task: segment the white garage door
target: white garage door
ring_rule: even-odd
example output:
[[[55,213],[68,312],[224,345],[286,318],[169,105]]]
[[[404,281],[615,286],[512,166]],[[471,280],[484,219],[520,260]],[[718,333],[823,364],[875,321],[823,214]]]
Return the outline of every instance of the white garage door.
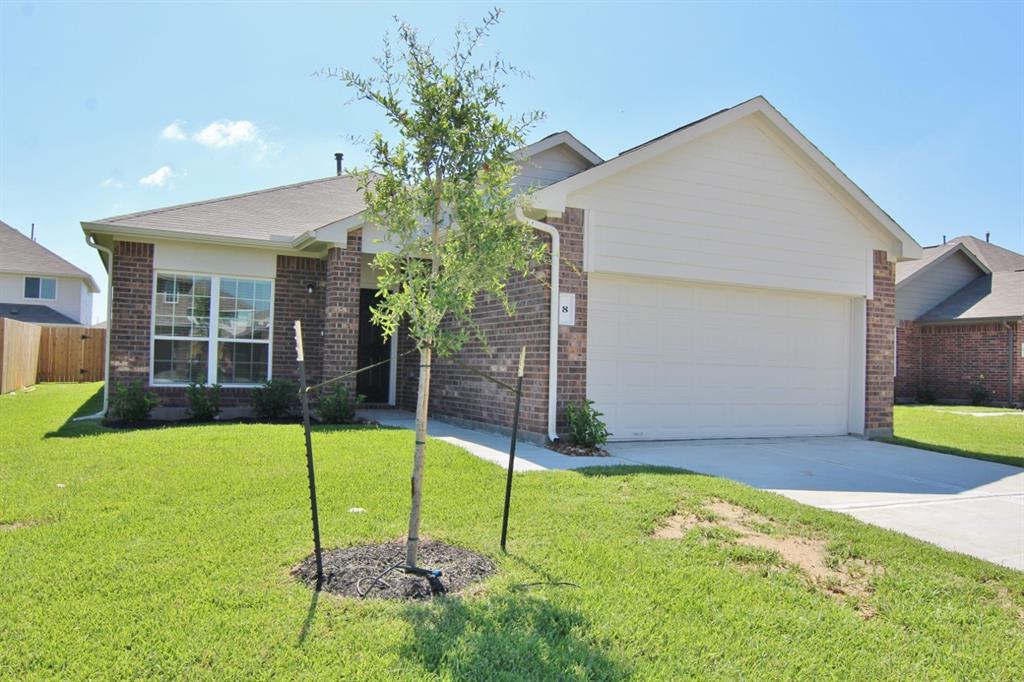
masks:
[[[589,278],[587,368],[587,393],[603,413],[614,440],[778,436],[848,434],[850,366],[851,299],[842,297],[594,274]]]

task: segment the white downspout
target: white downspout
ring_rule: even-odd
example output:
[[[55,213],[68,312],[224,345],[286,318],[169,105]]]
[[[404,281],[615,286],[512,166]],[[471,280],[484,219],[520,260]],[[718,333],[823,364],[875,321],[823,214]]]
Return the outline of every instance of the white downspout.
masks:
[[[95,414],[82,416],[74,419],[76,421],[95,419],[99,419],[105,416],[108,409],[109,399],[109,377],[110,355],[112,310],[112,284],[113,254],[111,250],[98,244],[92,234],[87,234],[86,239],[87,245],[107,255],[108,289],[106,314],[107,318],[106,326],[104,376],[103,401],[101,410]]]
[[[517,219],[533,228],[550,236],[551,240],[551,293],[550,316],[549,345],[549,362],[548,429],[548,438],[552,441],[558,440],[557,429],[557,378],[558,356],[559,315],[560,236],[558,230],[544,223],[527,217],[521,207],[516,207],[515,214]]]

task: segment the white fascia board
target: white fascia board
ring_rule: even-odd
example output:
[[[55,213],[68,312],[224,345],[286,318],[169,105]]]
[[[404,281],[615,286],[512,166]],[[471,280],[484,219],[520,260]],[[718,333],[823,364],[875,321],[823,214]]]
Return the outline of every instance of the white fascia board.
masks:
[[[286,237],[267,239],[256,239],[174,231],[152,229],[100,223],[81,222],[82,229],[87,234],[110,235],[116,237],[135,237],[144,240],[168,240],[192,242],[232,246],[242,246],[280,251],[292,251],[291,240]]]
[[[798,149],[829,177],[869,215],[874,221],[900,243],[899,260],[918,259],[922,256],[922,247],[832,162],[761,95],[750,100],[636,148],[604,163],[536,191],[532,196],[533,205],[551,215],[559,215],[567,206],[567,198],[573,192],[672,150],[693,140],[753,114],[760,113]]]
[[[344,244],[348,234],[354,230],[362,228],[366,225],[365,212],[361,212],[335,222],[328,224],[299,236],[292,243],[293,248],[303,248],[309,244],[316,242],[335,243],[340,243]]]

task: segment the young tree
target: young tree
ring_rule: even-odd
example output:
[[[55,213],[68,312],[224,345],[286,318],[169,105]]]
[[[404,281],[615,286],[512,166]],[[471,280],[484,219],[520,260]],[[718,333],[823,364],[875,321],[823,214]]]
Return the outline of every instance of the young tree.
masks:
[[[527,274],[545,255],[544,245],[534,240],[532,230],[513,216],[519,198],[511,182],[519,169],[514,154],[523,144],[526,132],[543,116],[537,110],[515,118],[503,113],[505,78],[518,72],[499,58],[479,62],[474,54],[499,21],[502,11],[494,9],[477,28],[456,30],[454,49],[440,58],[409,23],[398,21],[397,53],[386,37],[382,55],[375,60],[380,72],[369,78],[345,69],[332,74],[382,110],[393,131],[392,139],[377,131],[370,145],[371,169],[364,172],[362,184],[369,220],[384,229],[394,251],[377,254],[379,296],[371,317],[389,339],[404,323],[419,352],[420,365],[406,565],[416,568],[432,357],[456,353],[472,335],[486,343],[485,335],[471,317],[479,295],[500,299],[509,315],[515,313],[504,286],[513,273]]]

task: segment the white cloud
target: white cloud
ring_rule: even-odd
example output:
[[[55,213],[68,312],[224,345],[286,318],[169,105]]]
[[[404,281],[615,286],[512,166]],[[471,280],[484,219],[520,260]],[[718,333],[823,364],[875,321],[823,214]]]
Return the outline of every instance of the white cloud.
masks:
[[[251,121],[245,120],[234,121],[222,120],[211,123],[193,136],[194,141],[209,147],[219,148],[231,146],[242,143],[254,143],[264,144],[258,129]]]
[[[161,167],[149,175],[140,178],[139,183],[144,186],[163,187],[167,183],[169,179],[176,175],[171,168],[165,165]]]
[[[161,133],[161,137],[164,139],[178,141],[185,140],[187,136],[181,127],[180,122],[176,120],[164,128]]]
[[[115,177],[108,177],[101,182],[100,186],[104,188],[119,189],[123,187],[123,183]]]

